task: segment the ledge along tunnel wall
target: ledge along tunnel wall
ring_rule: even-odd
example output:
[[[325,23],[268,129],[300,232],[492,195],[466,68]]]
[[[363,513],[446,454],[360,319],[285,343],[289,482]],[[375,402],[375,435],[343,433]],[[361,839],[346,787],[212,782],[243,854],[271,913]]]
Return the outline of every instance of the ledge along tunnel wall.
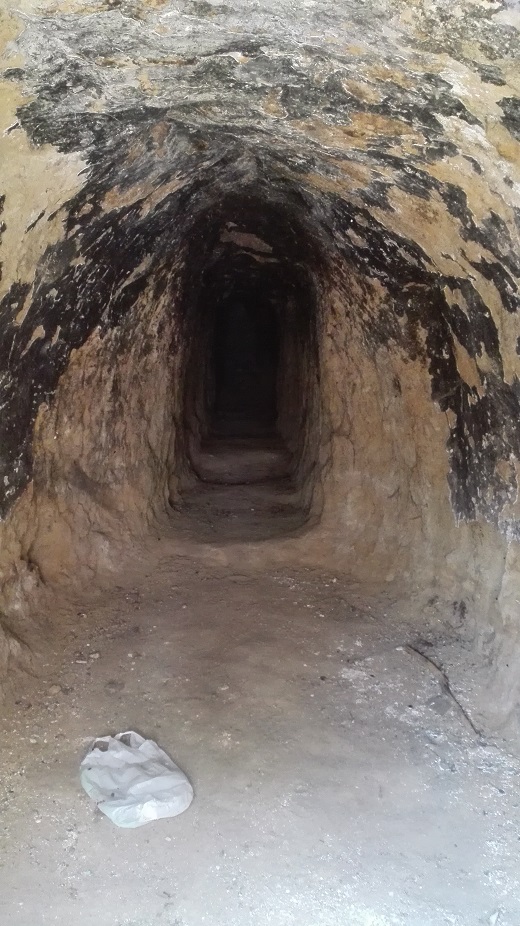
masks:
[[[364,580],[397,583],[405,595],[450,600],[471,618],[474,646],[494,668],[478,709],[489,725],[514,727],[518,715],[520,651],[519,577],[520,341],[520,193],[519,10],[515,2],[411,4],[402,0],[247,4],[158,0],[9,3],[0,22],[2,48],[0,145],[2,222],[0,300],[0,574],[1,584],[0,674],[24,653],[40,588],[99,575],[175,501],[190,468],[190,447],[207,415],[207,391],[201,390],[213,321],[202,309],[206,291],[232,278],[271,294],[278,314],[283,361],[278,372],[278,425],[291,451],[298,489],[309,516],[308,529],[282,542],[287,556]]]

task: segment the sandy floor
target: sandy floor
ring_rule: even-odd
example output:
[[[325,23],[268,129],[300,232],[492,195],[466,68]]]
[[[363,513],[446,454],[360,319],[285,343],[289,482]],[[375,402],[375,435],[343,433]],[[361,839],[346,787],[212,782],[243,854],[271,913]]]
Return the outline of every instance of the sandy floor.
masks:
[[[385,605],[334,579],[307,572],[245,574],[176,557],[165,539],[142,563],[142,573],[123,576],[117,589],[92,605],[76,602],[56,617],[64,629],[55,656],[49,655],[45,678],[31,683],[4,722],[0,795],[0,923],[4,926],[39,926],[44,924],[104,926],[441,926],[517,926],[520,922],[520,764],[493,746],[481,744],[430,665],[406,646],[416,640],[405,624],[385,619]],[[197,796],[186,814],[134,830],[118,830],[93,805],[78,785],[78,765],[94,736],[133,728],[157,740],[189,775]]]

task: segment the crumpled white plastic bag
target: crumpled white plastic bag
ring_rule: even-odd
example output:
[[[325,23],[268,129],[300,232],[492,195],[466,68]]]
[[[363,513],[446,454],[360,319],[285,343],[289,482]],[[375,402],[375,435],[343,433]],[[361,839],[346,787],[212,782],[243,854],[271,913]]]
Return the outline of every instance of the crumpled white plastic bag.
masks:
[[[80,777],[83,788],[97,804],[100,810],[118,826],[128,828],[137,827],[157,819],[179,815],[189,807],[193,798],[193,789],[186,776],[161,748],[154,741],[145,739],[132,730],[115,735],[102,737],[96,740],[91,750],[82,761],[80,767]]]

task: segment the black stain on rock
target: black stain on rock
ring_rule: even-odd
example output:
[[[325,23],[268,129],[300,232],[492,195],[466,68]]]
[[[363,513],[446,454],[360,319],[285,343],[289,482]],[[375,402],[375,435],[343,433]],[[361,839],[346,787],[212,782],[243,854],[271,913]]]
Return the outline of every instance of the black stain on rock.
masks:
[[[504,115],[502,120],[504,125],[515,139],[520,141],[520,99],[516,97],[507,97],[499,101],[499,105],[503,111]]]

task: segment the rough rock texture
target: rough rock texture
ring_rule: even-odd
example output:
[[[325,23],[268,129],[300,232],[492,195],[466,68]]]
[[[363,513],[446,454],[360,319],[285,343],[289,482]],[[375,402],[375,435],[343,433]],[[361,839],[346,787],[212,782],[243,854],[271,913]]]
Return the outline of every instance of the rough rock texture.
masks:
[[[294,471],[312,527],[292,544],[293,554],[330,562],[357,577],[393,581],[452,599],[474,615],[476,646],[496,665],[496,678],[484,698],[489,723],[513,723],[519,698],[514,685],[520,656],[518,467],[520,458],[519,256],[520,194],[519,10],[516,2],[406,2],[399,0],[247,4],[206,1],[9,2],[0,25],[5,58],[0,86],[3,207],[0,295],[0,459],[3,601],[10,616],[26,582],[50,583],[104,569],[119,544],[141,532],[175,498],[189,471],[190,444],[204,425],[204,398],[195,383],[204,363],[203,293],[232,278],[273,297],[283,320],[280,427],[294,455]]]

